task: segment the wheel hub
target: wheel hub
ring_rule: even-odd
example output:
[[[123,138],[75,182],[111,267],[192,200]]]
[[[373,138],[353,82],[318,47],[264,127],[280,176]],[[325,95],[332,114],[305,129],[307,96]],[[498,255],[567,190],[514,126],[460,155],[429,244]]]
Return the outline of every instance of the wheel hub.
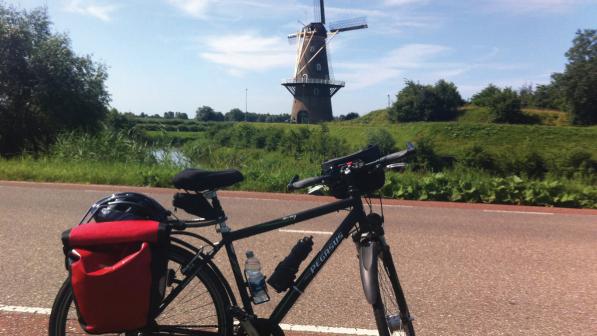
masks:
[[[386,318],[387,324],[391,332],[399,331],[403,329],[403,324],[399,315],[387,315]]]

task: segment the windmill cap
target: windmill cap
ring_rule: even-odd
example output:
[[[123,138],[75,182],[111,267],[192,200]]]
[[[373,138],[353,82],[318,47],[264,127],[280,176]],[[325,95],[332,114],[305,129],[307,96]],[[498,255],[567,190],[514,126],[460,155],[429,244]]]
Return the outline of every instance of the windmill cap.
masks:
[[[249,249],[246,253],[246,257],[249,258],[255,257],[254,256],[254,252],[250,250]]]

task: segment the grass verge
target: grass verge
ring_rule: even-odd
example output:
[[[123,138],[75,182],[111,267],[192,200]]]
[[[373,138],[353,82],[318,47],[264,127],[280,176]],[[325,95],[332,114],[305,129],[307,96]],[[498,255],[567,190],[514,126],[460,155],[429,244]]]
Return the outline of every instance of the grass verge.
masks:
[[[576,181],[557,179],[548,177],[542,180],[529,180],[514,176],[502,178],[471,171],[450,170],[440,173],[417,173],[413,172],[389,173],[386,179],[386,184],[381,191],[384,196],[399,199],[533,205],[571,207],[597,208],[597,187],[584,185]],[[12,180],[104,184],[142,186],[171,187],[171,178],[182,168],[173,165],[129,163],[129,164],[88,161],[77,161],[67,162],[63,160],[47,159],[19,158],[21,159],[0,160],[0,179]],[[280,192],[285,192],[287,183],[295,173],[300,173],[303,178],[319,174],[319,164],[303,158],[289,158],[278,152],[266,153],[257,150],[239,151],[232,149],[213,151],[209,161],[216,164],[205,168],[223,168],[232,167],[240,169],[245,176],[245,180],[233,188],[238,190]]]

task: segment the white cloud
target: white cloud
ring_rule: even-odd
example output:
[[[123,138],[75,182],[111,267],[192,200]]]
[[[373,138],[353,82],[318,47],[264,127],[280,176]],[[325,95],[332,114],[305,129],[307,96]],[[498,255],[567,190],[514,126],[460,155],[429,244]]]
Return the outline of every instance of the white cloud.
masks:
[[[280,67],[288,67],[290,70],[296,57],[294,48],[288,44],[284,38],[277,36],[268,37],[259,35],[255,33],[247,32],[249,33],[209,37],[204,41],[205,47],[209,50],[199,54],[202,58],[217,64],[226,66],[229,73],[235,75],[240,75],[246,72],[267,70]]]
[[[77,0],[71,0],[65,5],[64,9],[69,12],[85,15],[92,16],[106,22],[111,20],[111,14],[120,7],[112,4],[98,4],[94,2],[85,1]]]
[[[561,12],[586,3],[597,3],[595,0],[521,0],[494,0],[488,2],[487,6],[491,9],[496,10],[503,10],[518,13],[529,13],[537,11],[546,12]]]
[[[341,71],[337,72],[339,79],[345,80],[350,83],[349,89],[359,89],[377,84],[378,83],[403,76],[409,71],[421,69],[427,69],[440,66],[439,62],[434,64],[431,61],[438,56],[448,52],[452,49],[444,46],[429,44],[410,44],[390,51],[381,57],[365,63],[337,63],[333,66]],[[444,64],[450,71],[456,71],[462,65]]]
[[[389,6],[400,6],[414,4],[426,3],[429,1],[427,0],[384,0],[384,4],[388,5]]]
[[[352,63],[340,62],[335,64],[337,79],[347,80],[349,90],[361,89],[390,80],[415,79],[424,83],[433,82],[441,78],[451,80],[472,71],[483,71],[487,70],[500,71],[519,71],[528,67],[523,64],[518,64],[493,62],[489,61],[498,54],[499,49],[491,48],[487,53],[483,54],[468,62],[453,62],[440,60],[444,57],[455,50],[445,46],[430,44],[411,44],[394,49],[379,57],[362,63]]]
[[[204,18],[209,4],[212,0],[168,0],[168,3],[176,7],[180,10],[191,16],[198,18]]]

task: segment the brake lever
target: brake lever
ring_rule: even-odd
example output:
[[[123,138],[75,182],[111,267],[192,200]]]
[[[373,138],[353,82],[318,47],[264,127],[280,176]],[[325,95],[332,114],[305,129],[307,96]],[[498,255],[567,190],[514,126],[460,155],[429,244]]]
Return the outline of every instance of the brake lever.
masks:
[[[312,195],[318,196],[322,196],[324,195],[325,185],[321,184],[320,184],[309,188],[307,194]]]
[[[400,163],[395,163],[387,165],[386,166],[385,168],[388,169],[402,169],[406,167],[407,165],[407,163],[403,162],[398,162]]]

